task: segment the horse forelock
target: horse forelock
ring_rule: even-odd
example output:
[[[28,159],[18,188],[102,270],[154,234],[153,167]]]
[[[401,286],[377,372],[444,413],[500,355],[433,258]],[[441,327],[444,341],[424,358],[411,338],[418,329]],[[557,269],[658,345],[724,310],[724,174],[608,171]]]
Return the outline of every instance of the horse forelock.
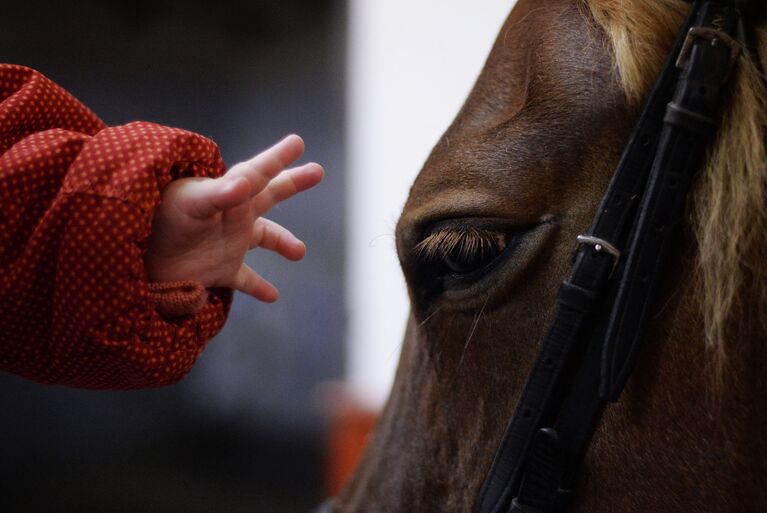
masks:
[[[746,337],[762,341],[767,331],[764,313],[767,309],[767,203],[765,193],[767,189],[767,153],[764,148],[767,123],[767,89],[760,71],[747,52],[742,52],[731,84],[732,92],[717,139],[709,155],[706,165],[696,182],[688,208],[690,223],[696,235],[699,299],[705,325],[706,345],[712,355],[711,366],[715,385],[720,389],[726,374],[728,353],[736,349],[738,342]],[[605,32],[612,48],[616,74],[628,101],[637,107],[648,93],[657,76],[689,5],[681,0],[581,0],[597,26]],[[767,26],[762,15],[756,30],[757,53],[763,67],[767,66]]]

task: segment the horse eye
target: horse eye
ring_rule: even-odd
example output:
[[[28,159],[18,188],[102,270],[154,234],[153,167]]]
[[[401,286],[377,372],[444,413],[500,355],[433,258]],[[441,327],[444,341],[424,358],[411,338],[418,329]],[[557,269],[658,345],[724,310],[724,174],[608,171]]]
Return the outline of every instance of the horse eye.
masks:
[[[444,286],[456,280],[463,281],[479,276],[485,270],[503,253],[506,247],[506,234],[498,231],[470,228],[455,230],[439,230],[430,234],[416,247],[416,252],[426,274]]]
[[[468,251],[463,248],[455,248],[443,256],[442,264],[450,272],[447,274],[460,275],[466,275],[483,268],[496,259],[502,252],[502,248],[496,244],[488,244]]]

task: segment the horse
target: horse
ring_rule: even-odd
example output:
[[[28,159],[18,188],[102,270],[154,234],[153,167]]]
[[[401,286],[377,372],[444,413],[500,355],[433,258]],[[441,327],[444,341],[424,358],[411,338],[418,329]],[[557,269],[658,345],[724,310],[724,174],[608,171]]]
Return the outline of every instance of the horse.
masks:
[[[690,5],[681,0],[519,0],[504,24],[483,69],[457,117],[437,143],[414,183],[396,229],[397,249],[412,304],[392,393],[355,473],[332,507],[336,513],[437,511],[471,512],[551,319],[558,287],[569,269],[577,235],[586,231],[646,98]],[[676,235],[635,371],[619,401],[605,411],[583,463],[572,511],[611,512],[767,511],[767,442],[761,431],[767,423],[765,357],[767,290],[767,209],[765,205],[767,96],[760,68],[767,66],[767,9],[760,5],[747,19],[753,31],[753,51],[739,56],[721,126],[687,202],[685,220]]]

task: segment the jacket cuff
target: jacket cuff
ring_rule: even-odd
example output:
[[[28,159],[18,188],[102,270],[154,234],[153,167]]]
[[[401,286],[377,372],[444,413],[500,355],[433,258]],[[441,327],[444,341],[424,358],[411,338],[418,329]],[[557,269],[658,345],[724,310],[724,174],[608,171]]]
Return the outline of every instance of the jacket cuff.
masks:
[[[162,316],[166,318],[175,318],[193,314],[199,311],[206,304],[208,297],[208,291],[199,282],[188,280],[183,281],[157,282],[148,284],[149,293],[157,311]]]

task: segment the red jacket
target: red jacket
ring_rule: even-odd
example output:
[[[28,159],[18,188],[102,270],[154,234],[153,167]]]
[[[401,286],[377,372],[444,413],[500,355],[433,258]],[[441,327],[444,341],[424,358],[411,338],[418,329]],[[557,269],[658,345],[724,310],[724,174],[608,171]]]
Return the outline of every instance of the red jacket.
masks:
[[[219,177],[225,169],[215,143],[189,132],[141,121],[111,128],[68,93],[37,72],[19,65],[0,65],[0,368],[37,381],[89,388],[131,388],[160,386],[180,380],[190,369],[206,343],[223,327],[233,293],[226,288],[205,292],[197,283],[148,284],[143,258],[155,208],[160,200],[160,190],[173,179],[189,176]]]

